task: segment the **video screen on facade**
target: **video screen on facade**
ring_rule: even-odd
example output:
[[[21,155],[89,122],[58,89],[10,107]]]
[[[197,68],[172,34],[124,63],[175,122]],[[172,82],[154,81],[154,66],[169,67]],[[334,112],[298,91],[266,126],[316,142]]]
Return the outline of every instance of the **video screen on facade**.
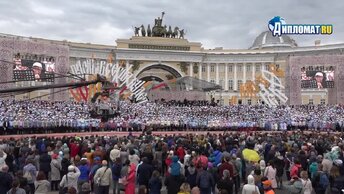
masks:
[[[54,57],[41,56],[33,55],[25,55],[25,57],[22,57],[19,53],[14,56],[13,61],[14,65],[13,66],[13,79],[16,81],[33,81],[50,82],[54,82],[55,62],[55,61]]]
[[[308,67],[302,67],[301,70],[301,88],[316,88],[320,89],[327,88],[333,88],[334,86],[334,67],[332,66],[325,67],[323,66],[310,66]]]

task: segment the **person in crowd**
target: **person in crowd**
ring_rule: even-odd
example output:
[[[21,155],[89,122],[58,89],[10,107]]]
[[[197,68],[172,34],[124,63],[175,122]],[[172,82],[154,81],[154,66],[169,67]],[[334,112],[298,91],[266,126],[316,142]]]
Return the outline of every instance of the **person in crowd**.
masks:
[[[51,170],[51,156],[49,155],[48,154],[47,150],[43,150],[41,155],[40,156],[39,161],[40,167],[39,165],[39,170],[44,172],[45,173],[45,177],[49,177],[49,174]]]
[[[160,178],[160,174],[159,171],[155,170],[154,172],[153,170],[152,176],[149,181],[149,194],[160,194],[161,192],[162,186],[162,182]]]
[[[129,155],[128,158],[131,164],[132,163],[133,163],[137,166],[139,164],[140,160],[139,156],[136,154],[134,149],[132,149],[129,151]]]
[[[272,181],[267,179],[268,180],[262,181],[262,182],[264,190],[264,194],[275,194],[275,193],[272,187]]]
[[[134,194],[135,192],[136,175],[136,164],[134,163],[130,163],[129,167],[128,168],[128,173],[126,177],[125,194]]]
[[[276,176],[277,188],[280,189],[282,188],[283,184],[282,185],[283,181],[283,177],[284,173],[285,163],[284,157],[279,153],[281,152],[276,152],[276,157],[274,161],[274,162],[276,169]]]
[[[293,164],[291,168],[290,175],[292,177],[299,177],[301,171],[303,170],[301,164],[300,160],[296,159],[295,158],[294,165]]]
[[[23,177],[23,172],[22,170],[18,170],[16,173],[16,175],[15,180],[16,178],[19,182],[19,187],[25,190],[26,193],[29,193],[30,191],[30,187],[29,187],[27,179]]]
[[[191,190],[190,185],[187,183],[183,183],[180,187],[180,189],[178,193],[179,194],[190,194]]]
[[[87,160],[87,158],[81,158],[79,165],[77,168],[79,169],[80,173],[80,175],[78,179],[78,190],[80,191],[83,184],[87,182],[88,182],[89,178],[90,170]]]
[[[2,166],[0,173],[0,193],[7,193],[11,188],[11,186],[13,179],[12,177],[8,172],[9,169],[7,165],[6,164]]]
[[[85,182],[81,187],[81,192],[80,190],[79,194],[91,194],[91,185],[87,182]]]
[[[118,184],[120,177],[121,179],[121,174],[122,166],[121,159],[120,157],[116,157],[116,158],[113,164],[111,169],[112,171],[113,187],[113,194],[120,193],[120,188]]]
[[[120,151],[118,146],[117,144],[115,145],[114,146],[110,153],[110,158],[113,163],[115,162],[117,158],[120,158]]]
[[[97,194],[109,194],[110,185],[112,181],[112,173],[111,168],[108,167],[108,162],[105,160],[103,160],[102,163],[102,167],[98,169],[94,177],[94,183],[97,184]]]
[[[45,172],[41,171],[39,171],[35,181],[34,184],[35,188],[35,192],[33,193],[38,194],[44,194],[48,193],[48,192],[50,189],[50,183],[47,179],[45,175]]]
[[[191,190],[191,194],[200,194],[200,189],[197,187],[193,187]]]
[[[301,179],[297,176],[293,176],[288,185],[286,185],[286,190],[287,188],[288,193],[295,194],[303,193],[303,189],[304,189]]]
[[[247,178],[248,183],[243,186],[242,190],[242,194],[260,194],[260,191],[258,187],[256,186],[255,182],[255,178],[251,175],[250,174]]]
[[[77,192],[76,188],[72,187],[69,187],[67,191],[67,194],[77,194]]]
[[[233,180],[231,178],[228,170],[224,170],[223,172],[223,176],[222,177],[217,184],[217,189],[218,187],[219,191],[225,190],[228,194],[232,194],[233,192]]]
[[[50,157],[52,157],[52,160],[50,164],[51,172],[50,176],[51,184],[51,191],[57,191],[59,190],[59,186],[58,186],[61,179],[61,177],[60,172],[62,168],[61,165],[60,160],[58,160],[58,155],[56,154],[54,154]]]
[[[119,192],[121,191],[125,191],[125,188],[128,182],[127,179],[130,167],[130,161],[128,160],[126,160],[121,169],[119,181],[118,179],[118,186]]]
[[[197,181],[196,183],[197,175],[197,171],[193,163],[191,163],[189,167],[188,166],[186,173],[187,171],[186,176],[186,181],[190,186],[190,188],[192,188],[196,186],[197,186]]]
[[[270,161],[269,161],[268,165],[265,169],[264,176],[268,178],[271,182],[272,185],[270,186],[274,189],[278,188],[277,187],[276,174],[276,169],[272,160]]]
[[[323,167],[320,163],[318,171],[314,176],[312,180],[312,186],[316,194],[325,194],[328,187],[329,187],[330,183],[329,178],[327,173],[323,171]]]
[[[201,194],[210,194],[212,191],[215,185],[215,181],[213,177],[207,170],[207,168],[204,168],[199,171],[199,172],[196,179],[197,185],[200,188]]]
[[[12,188],[5,194],[26,194],[26,191],[24,189],[20,188],[20,184],[18,179],[14,179],[12,183]]]
[[[149,164],[149,161],[147,157],[143,157],[142,159],[142,163],[143,164],[139,165],[137,172],[138,180],[139,185],[145,185],[147,189],[148,187],[149,189],[149,181],[151,177],[153,172],[153,168],[151,164]]]
[[[312,183],[310,179],[309,180],[307,171],[302,171],[301,174],[301,180],[303,189],[303,193],[306,194],[311,194],[313,190]]]
[[[99,157],[95,157],[94,160],[93,166],[91,166],[90,174],[89,175],[89,179],[91,183],[92,191],[94,190],[94,177],[98,169],[102,167],[101,162],[101,158]]]
[[[71,164],[68,168],[68,173],[62,177],[59,187],[63,189],[67,191],[68,191],[68,188],[73,187],[76,189],[78,188],[78,181],[80,174],[80,170],[76,167],[72,165]]]
[[[308,170],[310,174],[310,178],[313,179],[315,174],[317,173],[318,169],[318,163],[315,157],[313,157],[310,159],[310,163],[309,168]]]
[[[147,192],[148,194],[147,189],[145,185],[140,185],[138,190],[138,194],[147,194]]]
[[[23,169],[23,177],[27,179],[28,184],[30,188],[30,193],[33,194],[34,194],[35,188],[34,183],[36,179],[37,171],[36,166],[34,166],[33,162],[34,161],[30,159],[28,160],[27,160],[26,164]]]

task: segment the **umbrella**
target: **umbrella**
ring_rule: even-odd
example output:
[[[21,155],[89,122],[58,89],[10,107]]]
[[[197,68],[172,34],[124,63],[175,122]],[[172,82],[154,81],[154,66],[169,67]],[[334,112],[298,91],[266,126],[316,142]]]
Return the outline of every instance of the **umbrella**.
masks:
[[[243,150],[242,153],[244,159],[248,161],[258,162],[260,160],[260,156],[259,155],[255,150],[249,149],[248,150],[247,148]]]

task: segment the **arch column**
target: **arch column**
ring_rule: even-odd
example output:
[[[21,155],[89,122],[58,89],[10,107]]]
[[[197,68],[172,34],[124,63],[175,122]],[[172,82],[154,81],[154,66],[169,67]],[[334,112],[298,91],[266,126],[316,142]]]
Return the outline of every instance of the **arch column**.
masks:
[[[199,73],[199,79],[202,80],[202,63],[199,63],[199,69],[198,67]]]

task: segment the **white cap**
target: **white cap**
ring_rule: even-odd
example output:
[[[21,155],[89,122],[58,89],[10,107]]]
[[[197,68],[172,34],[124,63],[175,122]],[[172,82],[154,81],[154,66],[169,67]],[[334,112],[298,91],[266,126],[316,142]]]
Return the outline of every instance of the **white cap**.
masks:
[[[69,166],[68,167],[68,171],[74,171],[75,169],[75,167],[71,165]]]
[[[33,67],[38,67],[42,68],[42,64],[38,62],[35,62],[33,65]]]
[[[317,76],[323,77],[323,73],[319,72],[318,72],[314,75]]]

